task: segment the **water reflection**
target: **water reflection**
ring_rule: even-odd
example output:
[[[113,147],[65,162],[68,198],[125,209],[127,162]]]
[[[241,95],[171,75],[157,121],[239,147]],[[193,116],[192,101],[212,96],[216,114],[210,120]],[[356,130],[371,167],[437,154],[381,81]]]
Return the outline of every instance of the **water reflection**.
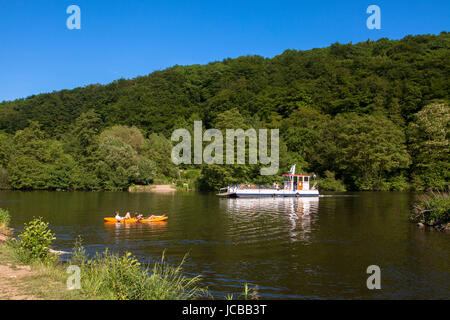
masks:
[[[115,243],[119,243],[127,240],[131,240],[148,235],[152,233],[156,233],[159,235],[164,232],[167,232],[168,228],[167,223],[168,222],[163,221],[159,222],[147,223],[121,223],[105,222],[104,225],[105,231],[110,235],[111,239],[113,239]]]
[[[222,199],[220,203],[221,208],[225,210],[232,220],[236,225],[245,225],[247,229],[245,230],[238,226],[230,229],[239,232],[245,231],[247,238],[251,240],[253,234],[256,236],[257,231],[263,229],[271,233],[271,239],[288,237],[290,242],[294,242],[301,241],[306,243],[310,242],[313,229],[318,220],[319,200],[318,196],[309,198],[251,198],[247,199],[241,198],[236,198]]]

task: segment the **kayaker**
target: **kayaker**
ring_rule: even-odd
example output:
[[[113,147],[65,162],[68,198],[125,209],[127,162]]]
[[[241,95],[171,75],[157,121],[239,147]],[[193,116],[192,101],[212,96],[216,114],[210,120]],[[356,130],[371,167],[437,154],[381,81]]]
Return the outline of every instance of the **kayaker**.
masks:
[[[116,220],[120,221],[126,219],[131,219],[131,216],[129,212],[126,212],[128,213],[124,216],[126,217],[122,217],[120,216],[118,210],[117,212],[116,210],[115,215]]]
[[[165,216],[166,215],[160,216],[150,215],[152,216],[150,216],[144,219],[155,219],[160,218]]]

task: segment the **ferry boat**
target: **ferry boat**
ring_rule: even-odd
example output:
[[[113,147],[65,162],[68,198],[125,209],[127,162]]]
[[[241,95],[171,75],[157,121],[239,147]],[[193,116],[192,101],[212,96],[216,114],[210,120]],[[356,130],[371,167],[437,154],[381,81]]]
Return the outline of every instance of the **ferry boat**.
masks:
[[[221,193],[217,196],[226,197],[235,197],[239,198],[252,197],[319,197],[319,192],[315,184],[310,187],[312,175],[299,175],[295,174],[295,165],[293,165],[290,170],[289,174],[283,174],[283,180],[284,178],[283,186],[279,186],[275,184],[270,188],[246,184],[230,186],[221,189]]]

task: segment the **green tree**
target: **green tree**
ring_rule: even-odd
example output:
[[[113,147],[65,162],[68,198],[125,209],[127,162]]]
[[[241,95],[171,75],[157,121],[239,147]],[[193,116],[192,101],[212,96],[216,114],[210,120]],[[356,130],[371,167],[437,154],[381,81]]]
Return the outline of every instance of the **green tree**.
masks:
[[[118,139],[110,137],[106,137],[103,141],[99,148],[98,174],[102,179],[103,188],[109,190],[121,190],[126,188],[131,184],[145,184],[153,179],[155,174],[156,169],[154,164],[152,161],[141,156],[129,145]]]
[[[172,143],[162,135],[155,133],[153,133],[145,140],[143,149],[142,154],[155,163],[157,172],[158,175],[167,177],[176,178],[178,177],[178,171],[176,167],[173,163],[171,159]]]
[[[0,189],[10,189],[9,179],[9,175],[6,169],[8,165],[10,159],[11,149],[11,137],[7,134],[0,132]]]
[[[354,188],[361,190],[381,190],[389,188],[385,185],[387,181],[386,178],[392,175],[398,174],[403,169],[407,168],[410,162],[410,158],[406,150],[405,140],[405,136],[402,130],[384,116],[361,116],[354,114],[346,114],[342,115],[338,115],[332,122],[327,134],[326,139],[322,145],[324,149],[323,152],[327,154],[328,166],[332,169],[338,170],[345,175],[346,178]]]
[[[65,154],[61,142],[55,140],[47,139],[41,130],[38,123],[32,122],[29,127],[18,131],[13,138],[13,146],[9,164],[8,166],[9,178],[12,187],[19,189],[68,189],[71,184],[71,170],[74,164],[72,159],[69,155]]]
[[[125,143],[129,145],[138,152],[143,148],[144,142],[144,137],[142,133],[138,128],[134,126],[130,127],[121,125],[117,125],[103,131],[100,135],[99,140],[101,144],[107,137],[111,137],[120,140]]]
[[[99,135],[102,125],[103,125],[100,116],[92,109],[87,112],[80,115],[76,120],[66,138],[65,147],[68,153],[72,155],[76,163],[72,171],[72,176],[73,188],[77,190],[100,189],[101,187],[101,177],[99,177],[97,170],[97,163],[99,159],[98,151],[99,143]]]
[[[448,86],[448,61],[450,45],[450,33],[444,31],[438,35],[407,36],[400,40],[381,39],[353,44],[334,44],[330,47],[303,51],[289,50],[270,59],[258,56],[246,56],[203,65],[176,66],[133,79],[120,79],[106,85],[92,85],[71,90],[63,90],[0,103],[0,131],[12,135],[28,127],[30,121],[38,121],[47,139],[63,141],[64,150],[76,162],[70,173],[73,189],[101,189],[105,178],[98,170],[100,133],[105,130],[104,135],[119,138],[139,154],[158,162],[159,175],[172,176],[170,165],[164,166],[165,153],[160,156],[151,155],[134,126],[141,129],[144,137],[155,133],[169,138],[174,129],[186,128],[192,132],[193,120],[202,120],[204,128],[230,129],[243,128],[279,128],[281,140],[280,149],[286,147],[280,156],[283,168],[294,162],[305,171],[315,172],[323,177],[326,170],[332,171],[352,189],[404,189],[411,180],[418,190],[429,187],[441,189],[448,183],[448,163],[442,154],[428,146],[420,147],[424,141],[436,141],[442,138],[424,136],[413,126],[429,127],[415,116],[426,106],[438,101],[450,102]],[[401,146],[395,157],[382,160],[349,150],[347,143],[361,143],[362,149],[384,156],[389,152],[372,147],[379,130],[389,131],[392,127],[394,139],[393,145]],[[264,182],[271,179],[259,175],[259,164],[246,168],[225,166],[226,174],[234,179]],[[351,130],[343,119],[353,113],[363,117],[382,117],[381,123],[388,126],[382,129],[373,121],[376,129],[365,128],[361,119],[357,121],[363,131]],[[405,168],[404,151],[401,135],[407,132],[409,137],[408,147],[414,162],[411,167]],[[0,181],[9,180],[9,164],[0,171]],[[203,170],[203,165],[179,165],[181,169]],[[3,166],[11,153],[0,149]],[[62,168],[54,181],[64,180],[66,169]],[[370,135],[369,142],[359,141],[359,136]],[[345,160],[343,154],[348,155],[353,162]],[[382,142],[387,138],[381,131]],[[431,157],[421,150],[429,150]],[[395,123],[385,123],[386,118]]]
[[[423,190],[429,188],[440,190],[447,188],[450,184],[450,164],[449,160],[450,150],[449,138],[450,134],[450,109],[448,104],[442,103],[435,103],[427,106],[414,115],[414,120],[409,127],[409,142],[413,159],[412,174],[414,187],[419,190]]]

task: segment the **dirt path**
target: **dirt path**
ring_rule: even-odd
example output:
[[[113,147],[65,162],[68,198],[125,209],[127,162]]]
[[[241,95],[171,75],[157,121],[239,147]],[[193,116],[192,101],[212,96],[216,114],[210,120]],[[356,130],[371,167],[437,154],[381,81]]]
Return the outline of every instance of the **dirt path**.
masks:
[[[29,266],[13,266],[9,264],[7,265],[0,265],[0,300],[36,300],[37,298],[31,295],[27,294],[21,282],[21,279],[28,276],[34,275],[34,273]]]
[[[32,271],[30,266],[23,266],[13,265],[9,263],[5,263],[0,265],[0,300],[36,300],[36,297],[27,293],[23,283],[22,278],[36,274]],[[6,241],[12,233],[12,229],[7,228],[3,228],[0,231],[0,245]]]

